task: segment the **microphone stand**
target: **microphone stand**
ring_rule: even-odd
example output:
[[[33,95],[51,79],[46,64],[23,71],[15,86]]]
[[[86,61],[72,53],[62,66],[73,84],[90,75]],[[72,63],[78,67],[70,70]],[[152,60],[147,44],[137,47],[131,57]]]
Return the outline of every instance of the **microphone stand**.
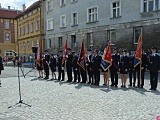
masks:
[[[23,102],[21,94],[21,84],[19,72],[20,70],[19,71],[20,67],[20,64],[18,64],[18,80],[19,94],[19,102],[14,105],[7,107],[10,108],[11,108],[19,104],[21,105],[22,104],[27,105],[25,106],[31,107],[31,105],[29,105]],[[18,60],[19,60],[19,42],[18,44]],[[19,62],[19,61],[18,61],[18,62]]]

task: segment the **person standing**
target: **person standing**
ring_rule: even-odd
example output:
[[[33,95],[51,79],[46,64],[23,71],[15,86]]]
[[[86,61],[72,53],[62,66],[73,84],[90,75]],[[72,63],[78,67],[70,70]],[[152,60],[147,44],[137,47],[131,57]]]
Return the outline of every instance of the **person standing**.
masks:
[[[59,51],[57,59],[58,75],[58,80],[64,81],[64,70],[65,62],[62,63],[63,55],[63,51]],[[61,78],[62,76],[62,80]]]
[[[158,72],[160,65],[160,59],[158,55],[156,53],[156,49],[157,48],[153,47],[151,49],[152,54],[150,55],[149,56],[148,60],[149,58],[148,62],[149,61],[148,69],[149,67],[150,75],[150,80],[151,86],[150,90],[156,90],[158,81]]]
[[[3,59],[1,55],[1,49],[0,52],[0,74],[1,76],[1,71],[4,70],[3,61]],[[0,81],[0,88],[1,86],[1,79]]]
[[[110,68],[111,78],[111,85],[109,86],[113,86],[117,87],[118,83],[118,78],[119,66],[120,56],[117,52],[117,49],[115,48],[113,48],[112,60],[112,64]]]
[[[45,49],[44,59],[43,60],[43,64],[44,70],[46,75],[44,79],[49,79],[49,62],[50,56],[47,49],[46,51]]]
[[[49,65],[50,69],[52,73],[52,79],[50,80],[56,79],[54,80],[58,79],[56,77],[55,71],[56,73],[56,59],[52,53],[51,55]]]
[[[122,55],[120,59],[119,70],[120,71],[122,84],[122,85],[120,86],[125,88],[126,86],[126,82],[127,78],[126,75],[128,72],[128,63],[129,59],[127,55],[126,54],[127,51],[125,50],[126,49],[122,50]]]
[[[67,82],[72,82],[72,62],[73,56],[70,48],[68,48],[67,51],[68,55],[67,56],[66,67],[67,71],[67,75],[68,79]]]
[[[142,67],[140,68],[140,64],[137,65],[135,69],[137,73],[138,82],[137,83],[137,87],[139,88],[143,88],[144,84],[144,77],[146,69],[147,61],[147,55],[143,50],[142,57],[141,63],[142,61],[141,66]],[[140,74],[140,70],[141,69],[141,76]],[[141,77],[141,80],[140,78]],[[141,81],[141,82],[140,83],[140,81]]]
[[[94,56],[92,60],[93,76],[94,76],[95,84],[95,85],[99,86],[100,80],[100,72],[101,66],[100,68],[101,59],[102,59],[98,54],[99,51],[98,50],[94,50]]]
[[[92,84],[91,83],[93,80],[93,76],[92,67],[91,63],[92,65],[91,60],[93,55],[91,54],[91,50],[89,49],[87,54],[86,57],[86,66],[88,74],[88,84]]]
[[[77,64],[78,58],[78,57],[74,51],[72,52],[73,56],[73,63],[72,61],[73,65],[73,69],[74,77],[74,82],[77,82],[77,78],[78,80],[78,84],[80,81],[80,74],[79,65]]]
[[[136,69],[134,67],[135,51],[136,50],[131,50],[131,55],[129,57],[128,69],[129,75],[129,86],[132,87],[132,84],[133,82],[133,86],[134,87],[135,87],[136,79]],[[132,79],[133,77],[133,81],[132,83],[132,80]]]

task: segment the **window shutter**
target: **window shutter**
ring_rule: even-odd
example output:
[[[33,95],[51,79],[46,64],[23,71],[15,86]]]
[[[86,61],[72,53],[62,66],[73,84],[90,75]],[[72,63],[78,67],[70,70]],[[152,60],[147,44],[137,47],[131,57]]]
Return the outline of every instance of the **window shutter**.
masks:
[[[160,0],[158,0],[158,10],[160,10]]]
[[[60,6],[62,6],[62,0],[60,0]]]
[[[143,13],[144,8],[143,3],[144,0],[140,0],[140,13]]]
[[[88,13],[89,9],[87,9],[87,24],[89,21],[89,11]]]
[[[122,16],[122,13],[121,15],[122,12],[121,13],[122,10],[122,5],[121,7],[122,3],[121,5],[121,0],[119,2],[120,11],[118,12],[120,12],[119,15]],[[113,15],[113,12],[112,13]]]
[[[113,18],[113,11],[112,2],[110,2],[110,17]]]

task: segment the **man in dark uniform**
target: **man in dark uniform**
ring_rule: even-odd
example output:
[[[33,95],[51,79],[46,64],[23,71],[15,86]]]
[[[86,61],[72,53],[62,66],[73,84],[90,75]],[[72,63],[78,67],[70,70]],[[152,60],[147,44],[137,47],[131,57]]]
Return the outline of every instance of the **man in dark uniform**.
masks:
[[[117,49],[115,48],[113,48],[112,60],[112,64],[110,68],[111,78],[111,86],[113,86],[117,87],[118,83],[118,78],[119,66],[120,56],[117,52]]]
[[[73,63],[72,61],[73,65],[73,69],[74,77],[74,82],[77,82],[77,78],[78,80],[78,84],[80,81],[80,76],[79,65],[77,64],[78,58],[78,57],[74,51],[72,52],[73,56]]]
[[[135,51],[135,50],[132,49],[130,52],[131,54],[129,57],[128,71],[129,73],[129,85],[131,88],[132,84],[132,76],[133,78],[133,87],[135,87],[136,77],[136,71],[134,67]]]
[[[58,80],[64,81],[64,70],[65,62],[62,63],[63,55],[63,51],[59,51],[57,59],[58,75]],[[62,78],[61,80],[61,76],[62,74]]]
[[[86,66],[88,74],[88,84],[92,84],[91,83],[93,80],[93,76],[92,65],[91,61],[92,57],[91,50],[89,48],[86,58]]]
[[[160,64],[160,60],[158,59],[160,59],[158,55],[156,53],[156,49],[157,48],[153,47],[151,49],[152,54],[150,55],[149,56],[148,60],[149,58],[148,62],[149,60],[149,65],[148,65],[150,73],[150,80],[151,86],[150,90],[156,90],[158,81],[158,72]]]
[[[67,58],[66,64],[67,74],[68,79],[67,82],[72,82],[72,62],[73,56],[70,48],[68,48],[67,51],[68,55],[66,56]]]
[[[44,71],[46,75],[44,79],[49,79],[49,63],[50,55],[48,54],[48,50],[45,50],[44,58],[43,61]]]
[[[1,71],[4,70],[3,61],[3,59],[1,55],[1,49],[0,52],[0,74],[1,76]],[[1,79],[0,81],[0,88],[1,86]]]
[[[141,75],[140,75],[140,64],[136,66],[135,70],[136,70],[137,74],[138,77],[137,77],[138,78],[138,83],[137,83],[137,86],[138,88],[143,88],[144,85],[144,75],[145,75],[145,71],[146,71],[146,65],[147,65],[147,54],[143,51],[143,53],[142,52]],[[141,79],[140,79],[140,76],[141,76]],[[141,81],[141,82],[140,82]],[[141,84],[140,84],[141,83]]]
[[[100,68],[101,59],[102,59],[98,54],[99,51],[98,50],[94,50],[94,56],[92,60],[93,76],[94,76],[95,84],[95,85],[99,86],[100,80],[100,72],[101,66]]]

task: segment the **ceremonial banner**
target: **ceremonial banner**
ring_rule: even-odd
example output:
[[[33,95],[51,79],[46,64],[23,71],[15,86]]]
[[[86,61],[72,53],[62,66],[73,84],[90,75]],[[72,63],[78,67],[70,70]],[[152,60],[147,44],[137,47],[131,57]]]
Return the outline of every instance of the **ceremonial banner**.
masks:
[[[134,61],[134,67],[135,67],[139,64],[140,64],[142,56],[142,35],[140,35],[138,41],[137,47],[136,54]]]
[[[102,57],[101,64],[102,69],[105,71],[108,69],[109,69],[109,68],[112,64],[111,58],[112,59],[110,44],[110,40],[108,43],[108,45],[107,43],[105,50],[104,48],[104,53]]]
[[[63,56],[62,63],[63,64],[67,58],[68,52],[67,54],[68,45],[68,41],[66,39],[65,48],[64,46],[65,51],[65,55]]]
[[[85,54],[84,45],[84,41],[82,41],[82,45],[80,54],[78,60],[77,64],[81,67],[82,67],[83,70],[85,70]]]

